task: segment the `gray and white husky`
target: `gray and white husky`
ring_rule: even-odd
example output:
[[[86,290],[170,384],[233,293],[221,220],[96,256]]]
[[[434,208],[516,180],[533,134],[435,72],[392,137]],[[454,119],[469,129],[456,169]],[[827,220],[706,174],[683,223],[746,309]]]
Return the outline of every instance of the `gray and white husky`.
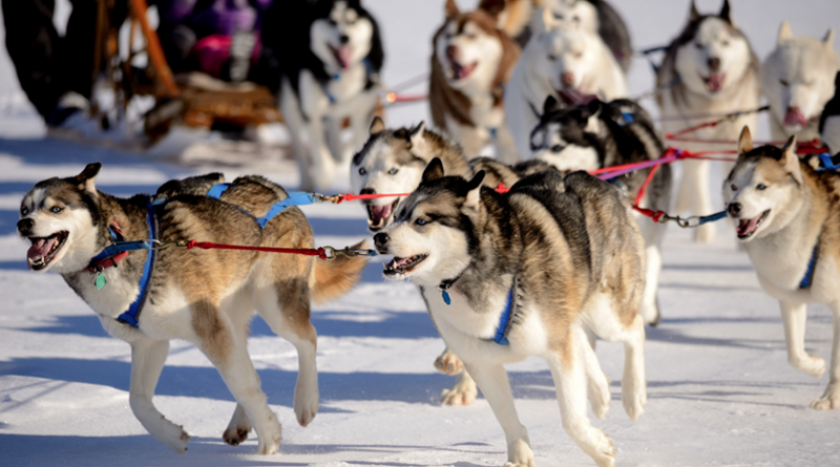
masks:
[[[382,66],[384,54],[376,21],[361,5],[360,0],[320,0],[316,2],[305,0],[285,0],[277,3],[275,14],[278,20],[272,24],[271,37],[278,37],[270,43],[278,59],[283,75],[280,88],[280,107],[291,137],[291,148],[299,166],[302,190],[327,190],[336,173],[345,173],[351,155],[363,144],[379,94],[378,76]],[[348,119],[352,136],[352,151],[345,151],[340,134],[344,120]]]
[[[592,170],[619,165],[658,159],[662,156],[665,147],[647,112],[635,102],[627,99],[620,99],[607,103],[595,100],[586,105],[574,107],[559,108],[555,99],[549,96],[545,103],[540,123],[532,133],[531,140],[535,160],[544,160],[561,171]],[[633,215],[645,240],[646,248],[646,292],[640,311],[646,323],[657,325],[661,317],[657,297],[657,293],[662,261],[660,248],[666,228],[665,224],[656,223],[634,211]],[[665,163],[657,168],[638,203],[640,207],[664,211],[670,208],[672,182],[671,166]],[[617,177],[613,181],[626,189],[627,195],[635,199],[652,169],[636,171]]]
[[[166,419],[153,404],[154,390],[167,356],[170,339],[183,339],[194,344],[216,367],[238,404],[223,439],[234,447],[244,441],[253,426],[259,438],[259,454],[274,454],[281,439],[281,425],[268,404],[247,349],[248,324],[255,309],[274,331],[297,347],[299,370],[294,396],[294,410],[300,425],[307,426],[320,408],[316,364],[316,332],[310,321],[310,300],[336,298],[353,286],[366,262],[358,258],[321,262],[305,256],[219,250],[206,251],[172,247],[152,250],[142,249],[123,253],[109,250],[115,241],[157,239],[165,243],[191,240],[243,245],[312,248],[314,234],[301,211],[292,206],[267,221],[262,229],[258,220],[288,195],[282,188],[257,175],[236,178],[218,199],[206,196],[212,186],[225,182],[220,173],[169,182],[160,188],[158,196],[137,195],[124,200],[98,190],[94,182],[102,164],[90,164],[76,177],[53,178],[37,183],[22,199],[17,232],[32,243],[27,253],[28,266],[36,272],[55,271],[95,311],[107,333],[131,345],[130,408],[149,434],[178,453],[186,453],[189,436],[182,427]]]
[[[832,154],[840,153],[840,70],[835,76],[835,89],[833,98],[826,103],[821,114],[819,122],[819,127],[820,137],[822,141],[829,149]]]
[[[755,267],[760,284],[767,293],[779,300],[786,337],[788,361],[794,368],[818,378],[826,371],[824,359],[805,351],[806,308],[809,303],[825,303],[833,311],[834,333],[828,384],[823,394],[811,403],[811,407],[822,410],[840,409],[840,290],[837,286],[840,278],[840,174],[830,170],[817,171],[796,156],[796,136],[791,136],[783,147],[768,146],[754,147],[750,131],[746,127],[740,136],[737,162],[723,185],[723,194],[729,214],[736,224],[736,233]]]
[[[722,8],[717,15],[701,15],[692,0],[688,21],[681,33],[670,44],[657,74],[657,102],[663,117],[662,129],[666,134],[720,119],[728,113],[757,109],[760,101],[759,63],[747,39],[734,23],[731,9],[728,0],[724,0]],[[710,188],[710,161],[687,160],[682,162],[684,171],[678,192],[675,209],[679,211],[687,210],[696,215],[706,215],[713,212]],[[750,126],[754,132],[757,128],[757,113],[752,113],[686,134],[687,139],[735,140],[744,125]],[[720,149],[720,145],[673,141],[669,145],[691,151],[713,150]],[[695,229],[695,238],[702,242],[714,241],[715,227],[710,223]]]
[[[833,49],[834,32],[830,29],[822,40],[806,37],[794,37],[789,24],[785,20],[779,30],[776,48],[761,65],[762,90],[771,108],[770,119],[772,139],[782,141],[795,134],[799,141],[810,141],[819,137],[818,129],[819,119],[824,106],[834,94],[834,77],[840,69],[840,59]]]
[[[488,401],[504,431],[507,443],[507,466],[528,467],[536,465],[526,429],[518,419],[504,365],[536,355],[545,358],[552,373],[565,432],[602,467],[615,465],[615,448],[609,436],[591,425],[587,415],[587,396],[597,417],[604,417],[610,396],[607,382],[585,332],[587,327],[606,340],[624,342],[626,356],[622,387],[622,403],[633,421],[644,411],[646,399],[643,346],[645,340],[643,319],[637,313],[644,294],[644,242],[617,188],[581,171],[563,177],[556,171],[546,171],[523,178],[506,195],[482,185],[484,173],[480,171],[469,180],[456,176],[445,177],[442,161],[434,159],[424,171],[421,186],[405,200],[395,222],[373,237],[378,252],[395,256],[384,268],[386,279],[409,279],[418,286],[434,323],[449,347],[460,357]]]
[[[558,94],[565,91],[598,96],[605,101],[628,96],[625,75],[612,53],[599,36],[573,22],[557,20],[549,9],[545,8],[542,13],[542,29],[532,37],[523,51],[505,90],[504,103],[505,118],[519,155],[525,159],[530,152],[530,134],[539,122],[540,109],[547,96]]]

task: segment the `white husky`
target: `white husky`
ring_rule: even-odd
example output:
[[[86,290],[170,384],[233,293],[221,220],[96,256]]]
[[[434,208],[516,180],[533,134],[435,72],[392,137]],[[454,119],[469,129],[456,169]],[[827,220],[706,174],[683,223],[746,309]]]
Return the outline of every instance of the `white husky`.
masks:
[[[724,0],[722,10],[716,15],[700,15],[692,0],[688,22],[678,37],[672,41],[657,75],[657,102],[664,118],[663,133],[671,133],[718,119],[728,113],[756,109],[760,103],[759,65],[747,39],[734,23],[728,0]],[[706,161],[685,161],[683,178],[678,191],[676,211],[688,210],[697,215],[706,215],[712,212],[710,188],[710,163]],[[757,126],[757,114],[751,113],[733,120],[685,134],[688,139],[735,140],[744,124],[755,130]],[[720,145],[679,142],[668,142],[672,146],[691,151],[721,149]],[[714,240],[715,229],[711,223],[697,228],[695,233],[697,241],[710,242]]]
[[[611,100],[627,96],[626,78],[615,58],[599,36],[583,29],[575,23],[560,21],[546,7],[542,15],[542,30],[531,38],[514,70],[506,90],[504,101],[505,118],[519,154],[525,159],[531,158],[530,135],[539,122],[542,105],[546,98],[563,90],[599,95],[602,100]]]
[[[761,65],[761,79],[763,92],[771,107],[771,133],[774,140],[783,140],[794,133],[799,141],[808,141],[818,138],[818,121],[822,110],[834,93],[834,76],[840,68],[840,57],[833,51],[834,31],[829,30],[822,41],[808,37],[794,37],[789,25],[785,20],[780,27],[776,48]]]

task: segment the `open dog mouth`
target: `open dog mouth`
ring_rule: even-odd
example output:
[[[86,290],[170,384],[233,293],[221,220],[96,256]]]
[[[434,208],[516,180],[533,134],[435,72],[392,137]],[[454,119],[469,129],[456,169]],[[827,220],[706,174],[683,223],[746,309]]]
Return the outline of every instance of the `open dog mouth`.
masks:
[[[351,64],[352,56],[352,51],[350,46],[346,44],[336,47],[329,45],[330,49],[334,55],[336,60],[341,68],[345,70],[349,68]]]
[[[27,264],[30,270],[36,271],[41,270],[47,267],[56,254],[64,244],[68,235],[68,231],[61,231],[47,237],[27,237],[32,244],[27,253]]]
[[[753,235],[763,221],[769,214],[770,210],[767,210],[760,215],[750,219],[741,219],[736,229],[737,235],[739,239],[746,239]]]
[[[450,79],[455,80],[461,80],[465,79],[470,76],[477,66],[478,62],[476,61],[469,65],[463,65],[459,64],[454,61],[450,61]]]
[[[725,77],[725,73],[712,73],[707,77],[701,77],[705,84],[707,88],[710,92],[715,93],[722,89]]]
[[[415,255],[408,258],[395,257],[389,262],[384,265],[384,274],[389,275],[394,275],[405,274],[412,271],[416,266],[426,259],[430,255],[426,254],[418,254],[420,255]]]
[[[373,232],[379,231],[388,224],[388,220],[391,216],[400,200],[398,197],[393,203],[385,205],[368,205],[367,207],[369,219],[368,219],[369,229]]]

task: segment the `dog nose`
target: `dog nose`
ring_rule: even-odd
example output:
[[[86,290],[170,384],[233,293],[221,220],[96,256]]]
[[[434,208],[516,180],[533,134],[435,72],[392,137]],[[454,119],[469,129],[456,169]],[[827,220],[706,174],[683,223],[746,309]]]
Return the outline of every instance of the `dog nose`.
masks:
[[[360,194],[362,195],[375,194],[376,192],[377,191],[373,188],[367,187],[360,190]]]
[[[387,254],[387,246],[389,239],[389,234],[380,232],[374,236],[374,243],[378,253],[383,254]]]
[[[561,75],[561,83],[565,86],[572,86],[574,83],[574,77],[573,73],[569,72],[563,72]]]
[[[737,217],[741,211],[743,206],[739,203],[735,202],[734,203],[730,203],[727,208],[727,211],[729,215],[733,217]]]
[[[708,59],[708,64],[709,68],[713,71],[717,71],[720,67],[720,59],[716,57],[713,57]]]
[[[342,34],[341,36],[340,34],[339,40],[341,44],[347,44],[349,41],[349,36],[345,35],[347,34]]]
[[[21,219],[17,224],[17,229],[22,233],[28,232],[29,231],[33,228],[35,223],[33,219],[28,218],[24,218],[26,219]]]
[[[453,45],[448,45],[445,50],[447,58],[451,59],[455,59],[455,58],[458,53],[458,49],[457,47]]]

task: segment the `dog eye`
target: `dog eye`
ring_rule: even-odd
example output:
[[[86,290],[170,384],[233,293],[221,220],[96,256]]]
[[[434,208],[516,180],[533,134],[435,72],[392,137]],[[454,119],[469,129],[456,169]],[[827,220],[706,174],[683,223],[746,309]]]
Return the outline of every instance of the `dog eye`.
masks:
[[[554,18],[558,20],[562,20],[564,19],[564,15],[561,13],[554,13]]]
[[[367,172],[365,168],[360,168],[358,172],[361,175],[366,175]]]
[[[731,185],[731,190],[733,191],[737,191],[737,186],[734,184]]]
[[[789,86],[789,82],[787,80],[781,79],[779,80],[780,84],[781,84],[786,87]]]
[[[573,22],[578,23],[580,22],[580,17],[578,16],[574,16],[572,19]]]
[[[725,40],[721,42],[721,45],[725,47],[729,46],[729,41]]]
[[[388,173],[391,175],[394,175],[398,173],[398,169],[396,168],[391,168]]]
[[[29,212],[28,208],[22,208],[21,211],[21,215],[24,216],[28,215],[29,213]]]
[[[704,47],[704,45],[698,42],[697,42],[694,44],[697,49],[703,49]]]
[[[583,54],[582,52],[576,52],[573,54],[575,58],[581,58]]]
[[[556,55],[550,54],[549,53],[548,58],[551,61],[556,61],[558,57]]]
[[[562,151],[563,149],[564,148],[560,145],[555,145],[551,147],[552,152],[558,153]]]
[[[761,191],[766,189],[767,187],[763,184],[758,184],[756,187],[757,190]]]
[[[422,226],[426,225],[428,223],[425,219],[421,218],[417,218],[419,219],[416,219],[415,224]]]
[[[58,206],[55,206],[51,208],[51,212],[56,213],[58,213],[62,211],[63,210],[62,208]]]

